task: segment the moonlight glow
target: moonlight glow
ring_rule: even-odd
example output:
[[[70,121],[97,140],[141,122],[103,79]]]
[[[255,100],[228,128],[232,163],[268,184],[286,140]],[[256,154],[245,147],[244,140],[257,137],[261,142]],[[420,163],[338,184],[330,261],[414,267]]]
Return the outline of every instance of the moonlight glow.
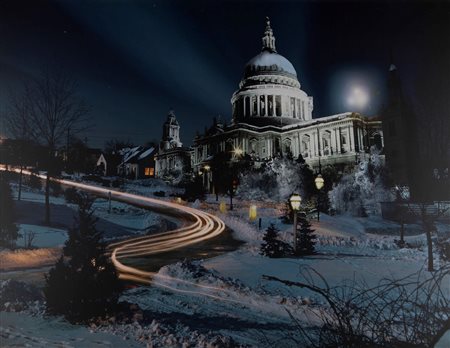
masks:
[[[347,106],[353,109],[360,110],[361,110],[365,109],[368,103],[369,99],[368,92],[363,88],[359,86],[352,87],[347,98]]]

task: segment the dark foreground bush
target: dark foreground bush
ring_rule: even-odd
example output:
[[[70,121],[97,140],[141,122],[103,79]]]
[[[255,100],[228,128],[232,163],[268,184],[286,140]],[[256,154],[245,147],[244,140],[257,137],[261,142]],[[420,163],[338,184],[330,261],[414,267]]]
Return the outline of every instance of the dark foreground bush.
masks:
[[[118,279],[114,268],[105,252],[105,245],[102,240],[102,233],[96,230],[95,225],[96,220],[92,215],[92,200],[83,195],[79,205],[79,214],[76,226],[69,231],[69,238],[64,247],[64,254],[46,276],[46,284],[44,291],[48,312],[54,314],[61,314],[71,321],[82,322],[98,316],[103,316],[115,310],[122,285]]]
[[[81,200],[81,196],[77,189],[73,187],[68,187],[64,192],[65,201],[68,203],[75,204],[79,204],[79,203]]]

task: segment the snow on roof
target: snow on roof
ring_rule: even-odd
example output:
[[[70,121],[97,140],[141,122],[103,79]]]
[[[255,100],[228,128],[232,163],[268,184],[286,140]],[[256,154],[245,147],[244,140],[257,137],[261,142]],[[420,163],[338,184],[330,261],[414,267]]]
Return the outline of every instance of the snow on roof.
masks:
[[[297,76],[296,71],[291,62],[284,57],[276,53],[267,51],[263,51],[251,59],[245,66],[259,66],[270,67],[274,65],[283,71],[291,74]]]
[[[150,148],[140,153],[139,158],[138,156],[138,160],[140,160],[150,155],[154,152],[155,148],[153,147]]]
[[[140,153],[141,148],[139,146],[131,149],[129,151],[125,153],[124,158],[124,162],[128,162],[129,161]]]

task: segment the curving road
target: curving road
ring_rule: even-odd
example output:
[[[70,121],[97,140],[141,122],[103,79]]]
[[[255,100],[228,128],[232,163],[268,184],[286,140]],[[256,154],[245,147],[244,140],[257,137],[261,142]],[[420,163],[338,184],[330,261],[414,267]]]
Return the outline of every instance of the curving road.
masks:
[[[218,236],[225,230],[225,224],[221,219],[211,214],[179,204],[129,193],[109,189],[62,179],[52,178],[51,180],[59,183],[63,185],[69,186],[104,197],[142,207],[157,210],[168,212],[174,215],[183,217],[186,222],[181,227],[174,230],[152,235],[139,237],[111,244],[108,247],[111,252],[111,258],[113,263],[116,268],[120,278],[146,284],[150,284],[153,276],[156,272],[150,272],[126,265],[121,261],[125,258],[147,256],[182,248]],[[22,174],[31,175],[31,172],[24,170]],[[40,178],[45,180],[46,175],[38,175]],[[13,170],[19,173],[19,169],[8,169]],[[2,165],[1,170],[6,170]]]

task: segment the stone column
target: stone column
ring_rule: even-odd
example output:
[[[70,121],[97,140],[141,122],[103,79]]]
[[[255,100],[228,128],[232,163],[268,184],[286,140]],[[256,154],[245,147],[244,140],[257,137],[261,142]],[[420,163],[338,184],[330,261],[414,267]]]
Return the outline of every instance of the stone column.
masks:
[[[360,137],[362,150],[364,153],[365,149],[364,136],[364,133],[363,128],[360,128]]]
[[[341,154],[341,147],[342,149],[341,142],[341,127],[338,127],[337,138],[337,146],[338,148],[337,153]]]
[[[257,101],[256,106],[257,104],[257,116],[261,116],[260,113],[260,95],[256,95]]]
[[[355,147],[354,129],[354,125],[353,123],[348,127],[350,142],[350,151],[355,151],[356,148]]]
[[[265,111],[265,115],[263,116],[268,116],[268,99],[267,95],[264,95]]]
[[[337,153],[337,143],[336,132],[336,128],[334,128],[332,129],[330,145],[332,149],[333,154]]]
[[[316,132],[314,132],[314,149],[315,147],[314,153],[316,157],[319,156],[319,151],[320,151],[318,138],[319,136],[319,131],[318,128]]]

